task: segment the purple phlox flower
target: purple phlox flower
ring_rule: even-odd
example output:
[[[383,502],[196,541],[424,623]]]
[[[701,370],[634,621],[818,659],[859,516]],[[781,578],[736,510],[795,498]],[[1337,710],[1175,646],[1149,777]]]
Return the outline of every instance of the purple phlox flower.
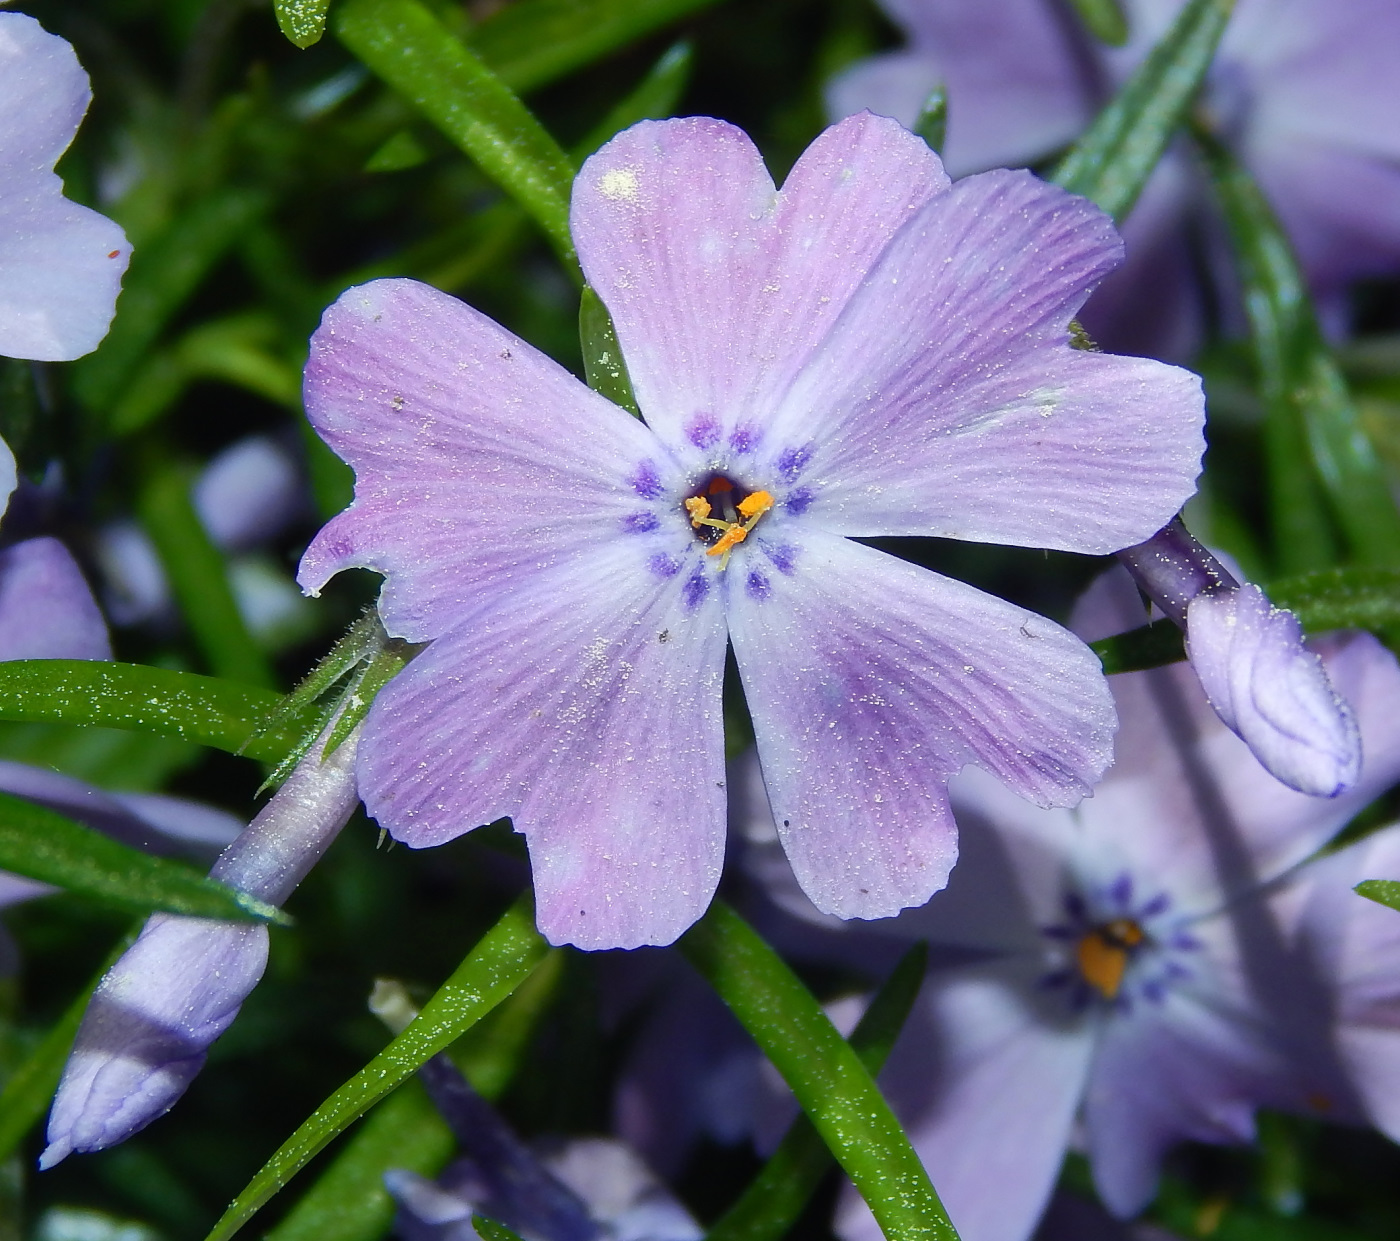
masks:
[[[273,436],[255,435],[241,439],[215,455],[197,478],[191,494],[195,509],[214,544],[229,555],[230,582],[241,614],[253,634],[267,640],[287,630],[296,631],[307,606],[282,568],[259,549],[281,535],[308,510],[308,492],[301,465],[294,453]],[[173,610],[169,584],[153,543],[138,523],[128,519],[109,523],[98,531],[93,552],[104,577],[104,600],[114,622],[121,626],[169,620]]]
[[[1271,774],[1298,791],[1324,797],[1338,796],[1355,782],[1361,767],[1361,739],[1350,706],[1336,694],[1317,655],[1306,646],[1295,614],[1273,606],[1257,586],[1239,581],[1229,568],[1194,540],[1179,518],[1143,544],[1119,554],[1140,588],[1185,631],[1188,657],[1213,708]],[[1142,621],[1142,610],[1136,607],[1123,616],[1103,615],[1107,623]]]
[[[1217,129],[1257,178],[1284,223],[1331,328],[1345,327],[1344,286],[1358,278],[1400,271],[1400,132],[1392,121],[1400,107],[1400,87],[1391,68],[1400,43],[1400,10],[1388,0],[1239,0],[1208,76],[1201,103]],[[1012,0],[993,6],[974,0],[883,0],[883,6],[909,36],[910,48],[860,63],[832,82],[827,99],[833,117],[870,107],[910,124],[931,87],[944,81],[949,97],[947,152],[955,173],[1046,158],[1078,133],[1116,87],[1126,79],[1180,11],[1184,0],[1124,0],[1131,37],[1124,49],[1103,48],[1075,29],[1070,12],[1049,0]],[[1128,259],[1085,308],[1085,326],[1110,346],[1182,357],[1198,342],[1202,307],[1184,222],[1202,200],[1203,183],[1180,149],[1168,154],[1124,228]]]
[[[608,1138],[573,1139],[540,1153],[524,1143],[494,1109],[477,1094],[446,1055],[438,1055],[421,1068],[420,1077],[457,1138],[464,1154],[435,1182],[403,1170],[389,1171],[384,1180],[400,1206],[396,1230],[407,1241],[476,1241],[471,1217],[478,1212],[509,1226],[526,1241],[699,1241],[703,1231],[635,1153],[622,1143]]]
[[[94,349],[108,329],[131,250],[121,229],[108,218],[64,198],[54,164],[70,144],[91,99],[88,79],[68,42],[45,32],[35,19],[20,13],[0,12],[0,355],[48,361],[72,360]]]
[[[522,341],[455,300],[414,281],[378,281],[343,294],[313,337],[305,395],[312,425],[357,472],[356,501],[311,543],[298,580],[311,592],[351,565],[386,574],[380,611],[391,634],[433,644],[381,692],[368,718],[358,774],[370,813],[409,846],[433,845],[508,814],[529,839],[541,929],[552,941],[596,948],[670,942],[706,908],[719,876],[724,840],[721,686],[727,643],[732,643],[785,845],[805,889],[823,910],[872,918],[921,901],[942,885],[956,853],[944,782],[975,762],[1040,804],[1073,804],[1107,764],[1113,715],[1097,666],[1080,642],[1043,618],[853,541],[851,536],[928,535],[1105,553],[1141,540],[1166,521],[1193,485],[1201,445],[1199,382],[1175,368],[1070,349],[1067,322],[1120,252],[1111,224],[1091,205],[1021,173],[994,172],[952,186],[928,147],[892,122],[866,115],[832,126],[809,147],[778,192],[746,135],[708,117],[637,124],[590,158],[574,185],[571,224],[584,272],[611,311],[645,422],[630,418]]]
[[[1301,949],[1269,899],[1270,885],[1324,844],[1348,818],[1400,776],[1400,667],[1370,634],[1345,634],[1318,641],[1331,682],[1352,701],[1367,748],[1360,778],[1349,792],[1327,800],[1299,794],[1272,778],[1211,710],[1190,670],[1181,665],[1111,678],[1121,722],[1115,768],[1075,811],[1032,808],[978,771],[965,772],[953,786],[964,848],[946,892],[887,924],[857,929],[828,919],[807,951],[855,962],[877,936],[930,940],[936,961],[883,1081],[965,1241],[1021,1241],[1030,1235],[1053,1189],[1064,1152],[1077,1132],[1087,1152],[1099,1194],[1113,1214],[1128,1217],[1152,1199],[1162,1157],[1179,1140],[1230,1143],[1251,1140],[1255,1107],[1298,1106],[1339,1121],[1365,1120],[1367,1093],[1332,1022],[1334,979],[1318,955]],[[1127,576],[1117,569],[1093,587],[1075,618],[1079,632],[1092,632],[1133,599]],[[879,1236],[873,1220],[852,1194],[841,1208],[838,1232],[850,1239]],[[794,884],[775,875],[771,857],[758,871],[788,911],[802,912]],[[792,931],[787,950],[802,951]]]
[[[88,1006],[53,1103],[41,1168],[50,1168],[74,1151],[91,1152],[121,1142],[170,1109],[203,1066],[208,1047],[224,1032],[265,970],[269,934],[265,926],[158,914],[149,919],[137,941],[105,975]],[[213,865],[211,876],[267,902],[279,905],[294,889],[346,823],[358,803],[353,771],[358,729],[322,762],[325,732],[269,802]]]

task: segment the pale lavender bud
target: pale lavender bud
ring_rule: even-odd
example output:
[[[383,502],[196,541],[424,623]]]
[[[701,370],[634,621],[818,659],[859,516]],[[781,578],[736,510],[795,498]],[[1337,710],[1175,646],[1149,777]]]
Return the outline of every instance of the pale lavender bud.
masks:
[[[1244,740],[1264,768],[1288,787],[1313,796],[1335,797],[1351,787],[1359,776],[1361,757],[1360,737],[1351,708],[1333,689],[1319,658],[1305,646],[1300,624],[1292,612],[1273,606],[1257,586],[1241,582],[1188,532],[1179,517],[1152,538],[1118,554],[1139,585],[1163,613],[1185,630],[1188,657],[1211,705],[1224,723]]]
[[[263,973],[267,955],[267,929],[262,926],[157,914],[149,920],[137,942],[104,977],[88,1007],[52,1107],[41,1168],[52,1167],[73,1151],[92,1152],[124,1140],[172,1107],[202,1066],[209,1046],[224,1032]],[[283,902],[330,844],[359,803],[353,771],[358,729],[327,760],[320,760],[325,734],[246,830],[227,848],[210,875],[272,904]]]
[[[106,625],[79,566],[62,543],[52,538],[42,537],[21,542],[0,551],[0,660],[39,658],[111,659],[112,655]]]
[[[1187,619],[1187,643],[1190,660],[1210,703],[1222,720],[1244,740],[1265,768],[1289,787],[1315,796],[1334,797],[1350,788],[1360,775],[1361,738],[1350,706],[1336,694],[1318,657],[1304,646],[1300,623],[1292,612],[1273,607],[1258,587],[1248,584],[1227,592],[1202,594],[1190,603]]]

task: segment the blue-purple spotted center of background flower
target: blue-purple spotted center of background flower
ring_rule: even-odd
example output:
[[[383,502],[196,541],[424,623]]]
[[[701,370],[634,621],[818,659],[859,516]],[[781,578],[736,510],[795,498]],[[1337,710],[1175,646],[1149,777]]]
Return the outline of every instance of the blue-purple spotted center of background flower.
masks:
[[[1192,956],[1202,945],[1185,927],[1189,917],[1175,910],[1170,894],[1159,889],[1142,898],[1131,874],[1125,871],[1100,888],[1092,885],[1068,886],[1062,896],[1063,921],[1042,927],[1040,932],[1054,945],[1059,959],[1040,981],[1046,991],[1062,993],[1072,1013],[1080,1014],[1095,1006],[1126,1014],[1139,1002],[1161,1005],[1171,988],[1193,977]]]
[[[685,438],[707,456],[702,465],[686,468],[649,458],[639,462],[627,480],[644,505],[621,519],[624,533],[647,537],[657,544],[647,552],[646,563],[651,573],[664,580],[685,573],[681,602],[690,611],[699,606],[712,589],[742,588],[751,600],[764,601],[772,594],[772,573],[793,576],[799,557],[798,546],[782,532],[787,521],[807,513],[816,496],[815,488],[802,480],[814,454],[811,445],[783,448],[775,456],[758,455],[762,433],[750,427],[737,426],[721,444],[721,425],[711,416],[699,415],[686,425]],[[716,500],[716,518],[733,522],[737,513],[729,513],[751,495],[771,494],[774,506],[753,522],[752,535],[719,558],[710,554],[721,536],[716,528],[694,525],[685,504],[696,496]]]

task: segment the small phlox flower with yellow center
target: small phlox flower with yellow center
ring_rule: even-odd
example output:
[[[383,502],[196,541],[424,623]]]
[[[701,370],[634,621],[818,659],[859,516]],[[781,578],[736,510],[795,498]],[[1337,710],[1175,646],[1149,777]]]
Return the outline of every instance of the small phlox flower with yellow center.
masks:
[[[1073,809],[1036,809],[975,769],[952,783],[963,854],[945,892],[892,920],[858,928],[819,917],[797,890],[772,844],[757,844],[747,867],[784,909],[803,918],[803,931],[764,926],[795,960],[886,970],[911,939],[928,941],[933,964],[881,1081],[964,1241],[1027,1241],[1052,1194],[1066,1150],[1078,1132],[1100,1196],[1114,1215],[1132,1216],[1152,1200],[1164,1155],[1178,1142],[1248,1143],[1258,1107],[1375,1126],[1400,1139],[1400,1109],[1393,1086],[1400,1068],[1400,918],[1350,890],[1362,878],[1400,873],[1400,824],[1319,860],[1308,860],[1356,814],[1400,778],[1400,665],[1371,634],[1345,633],[1314,640],[1328,677],[1354,707],[1366,754],[1355,786],[1331,799],[1301,794],[1271,775],[1213,709],[1186,663],[1110,678],[1120,718],[1114,766],[1092,796]],[[1119,567],[1093,585],[1071,622],[1087,640],[1121,631],[1141,615],[1142,602],[1128,574]],[[852,1194],[840,1209],[836,1231],[843,1241],[877,1241],[881,1232]],[[769,840],[772,821],[752,810],[740,820],[751,840]],[[755,784],[748,768],[736,787]]]

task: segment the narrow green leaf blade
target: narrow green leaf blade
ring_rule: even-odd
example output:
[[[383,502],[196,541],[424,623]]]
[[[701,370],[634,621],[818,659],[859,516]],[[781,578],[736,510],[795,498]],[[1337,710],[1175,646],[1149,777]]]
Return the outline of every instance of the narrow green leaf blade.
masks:
[[[532,907],[528,897],[520,898],[470,952],[455,972],[425,1005],[419,1016],[361,1071],[330,1096],[258,1172],[211,1231],[206,1241],[227,1241],[322,1148],[381,1099],[412,1076],[423,1063],[444,1049],[520,985],[547,956],[548,946],[534,928]]]
[[[805,1114],[794,1121],[779,1146],[741,1198],[710,1228],[706,1241],[779,1241],[793,1228],[833,1162],[830,1153]],[[874,998],[848,1041],[873,1078],[879,1073],[918,996],[927,961],[927,946],[919,943],[906,953]]]
[[[112,904],[146,913],[161,911],[197,917],[244,921],[286,920],[274,907],[211,879],[187,865],[133,848],[45,807],[0,792],[0,869]]]
[[[1364,880],[1357,884],[1354,889],[1359,895],[1395,910],[1400,910],[1400,881],[1390,880]]]
[[[278,1225],[266,1234],[266,1241],[377,1241],[389,1232],[396,1206],[383,1183],[383,1173],[393,1167],[433,1177],[447,1164],[456,1146],[451,1132],[417,1081],[409,1081],[373,1110],[334,1161]]]
[[[687,957],[700,970],[784,1078],[826,1144],[866,1200],[889,1241],[929,1238],[952,1241],[957,1235],[910,1143],[853,1048],[838,1034],[806,987],[741,917],[721,901],[715,901],[707,915],[679,941]]]
[[[324,32],[330,0],[275,0],[275,11],[278,24],[284,35],[296,46],[304,49],[318,43]]]
[[[409,1082],[377,1105],[312,1186],[267,1237],[267,1241],[378,1241],[389,1229],[395,1206],[383,1182],[383,1173],[395,1167],[432,1177],[446,1164],[456,1147],[449,1129],[416,1080]],[[509,1084],[562,974],[564,954],[556,948],[515,991],[460,1038],[448,1052],[476,1091],[489,1101],[497,1099]]]
[[[586,378],[589,386],[635,416],[640,412],[610,314],[597,293],[589,286],[585,286],[582,293],[579,319],[581,344]]]
[[[1272,581],[1265,592],[1273,603],[1296,612],[1306,632],[1314,633],[1343,628],[1358,628],[1379,632],[1400,629],[1400,569],[1338,568]]]
[[[1070,0],[1084,26],[1095,38],[1111,46],[1122,46],[1128,41],[1129,28],[1119,0]]]
[[[1180,661],[1185,658],[1184,638],[1181,630],[1173,621],[1163,619],[1127,632],[1089,643],[1090,648],[1099,656],[1105,675],[1111,675],[1149,669]]]
[[[1060,163],[1050,178],[1067,190],[1091,199],[1119,223],[1127,216],[1182,120],[1206,73],[1233,7],[1233,0],[1189,0],[1166,35]]]
[[[74,660],[22,660],[0,662],[0,720],[103,726],[175,737],[261,760],[277,761],[300,740],[300,731],[290,727],[253,735],[258,723],[279,704],[279,696],[257,687],[184,672],[117,662]]]
[[[45,1115],[56,1090],[75,1037],[91,996],[104,975],[134,942],[144,921],[136,923],[114,948],[86,986],[77,996],[9,1079],[0,1095],[0,1164],[9,1158],[34,1125]]]
[[[913,127],[913,132],[922,138],[931,150],[941,155],[946,137],[948,102],[946,90],[941,84],[932,91],[922,105]]]
[[[518,1234],[507,1226],[492,1218],[479,1214],[474,1214],[471,1221],[473,1228],[482,1241],[522,1241]]]
[[[578,271],[567,219],[574,170],[566,154],[504,83],[419,0],[348,0],[336,9],[333,29],[341,42],[383,80],[407,98],[455,144],[468,155],[539,224],[570,271]]]
[[[214,544],[195,510],[191,493],[193,470],[162,462],[152,469],[137,497],[137,514],[155,547],[181,611],[211,671],[223,678],[271,689],[277,681],[267,658],[249,633],[234,596],[223,555]]]
[[[546,84],[668,24],[714,4],[717,0],[518,0],[494,13],[470,34],[471,47],[513,90],[524,93]]]
[[[1269,441],[1271,504],[1281,562],[1301,568],[1322,566],[1299,562],[1299,541],[1309,537],[1302,523],[1318,524],[1317,514],[1299,513],[1299,495],[1310,483],[1299,480],[1298,461],[1308,461],[1355,560],[1371,565],[1400,565],[1400,518],[1382,462],[1363,425],[1339,367],[1321,333],[1297,262],[1283,229],[1251,176],[1220,141],[1198,126],[1195,135],[1227,222],[1243,292],[1267,413],[1266,436]]]

